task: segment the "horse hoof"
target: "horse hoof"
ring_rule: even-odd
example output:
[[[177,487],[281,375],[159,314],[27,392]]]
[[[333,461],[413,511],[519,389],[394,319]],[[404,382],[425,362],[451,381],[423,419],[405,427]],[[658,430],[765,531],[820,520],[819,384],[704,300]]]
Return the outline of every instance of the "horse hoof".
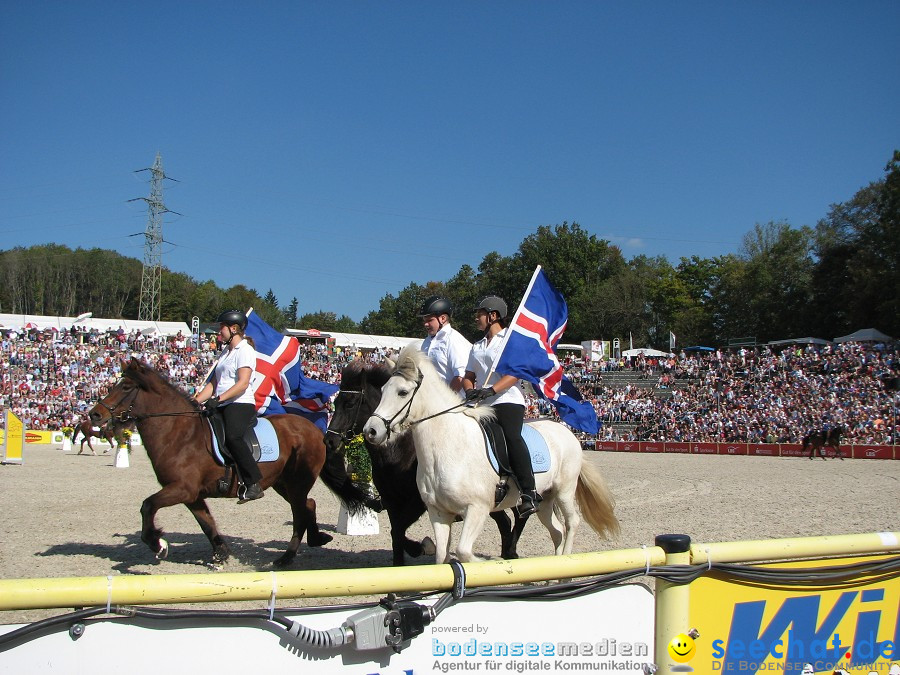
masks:
[[[169,547],[168,543],[164,538],[160,538],[159,542],[160,546],[156,554],[156,558],[160,561],[168,557]]]
[[[312,537],[313,538],[308,537],[308,545],[311,547],[318,547],[323,546],[329,543],[333,540],[333,536],[329,534],[320,532],[318,536]]]
[[[422,548],[422,554],[430,556],[436,554],[436,547],[434,541],[430,537],[426,536],[421,542]]]

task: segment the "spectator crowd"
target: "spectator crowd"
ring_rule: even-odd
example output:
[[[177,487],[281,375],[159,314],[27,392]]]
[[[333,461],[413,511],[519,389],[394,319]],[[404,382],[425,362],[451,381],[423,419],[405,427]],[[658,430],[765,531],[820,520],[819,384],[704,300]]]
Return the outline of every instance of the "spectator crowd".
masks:
[[[896,444],[900,437],[897,380],[900,369],[896,344],[845,343],[832,345],[796,345],[780,350],[764,347],[682,353],[676,357],[620,359],[587,365],[575,358],[565,360],[566,373],[595,408],[603,423],[600,438],[604,440],[631,440],[713,442],[799,443],[807,432],[841,424],[847,430],[842,443]],[[214,337],[195,345],[188,336],[144,336],[138,331],[103,332],[74,327],[66,332],[0,328],[0,413],[10,408],[31,430],[55,430],[75,425],[120,376],[120,360],[135,355],[166,375],[173,383],[191,393],[202,383],[218,352]],[[323,342],[301,343],[304,373],[309,377],[339,384],[341,369],[354,358],[381,361],[391,352],[327,348]],[[604,375],[612,371],[630,371],[634,377],[620,386],[604,385]],[[551,405],[532,396],[528,400],[530,415],[555,415]]]

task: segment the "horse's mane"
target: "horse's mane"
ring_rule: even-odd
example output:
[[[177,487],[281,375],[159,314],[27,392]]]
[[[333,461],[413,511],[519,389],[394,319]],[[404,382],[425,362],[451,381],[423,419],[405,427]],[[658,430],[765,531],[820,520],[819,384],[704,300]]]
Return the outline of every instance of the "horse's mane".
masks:
[[[421,387],[422,395],[429,400],[434,400],[440,406],[448,410],[457,406],[461,403],[459,396],[455,393],[439,375],[429,357],[422,351],[417,343],[412,343],[403,348],[399,354],[393,370],[407,379],[414,381],[418,380],[418,372],[422,373],[422,383]],[[494,417],[494,410],[489,406],[482,406],[477,408],[465,407],[461,409],[463,413],[478,420]]]
[[[171,382],[167,376],[161,373],[145,362],[132,358],[122,372],[122,377],[127,377],[146,389],[159,393],[166,390],[182,398],[195,409],[200,409],[200,405],[186,392]]]
[[[341,376],[341,384],[343,388],[350,389],[361,389],[365,380],[380,390],[383,385],[389,379],[391,372],[387,365],[383,363],[373,364],[359,359],[355,359],[348,364],[343,370]]]

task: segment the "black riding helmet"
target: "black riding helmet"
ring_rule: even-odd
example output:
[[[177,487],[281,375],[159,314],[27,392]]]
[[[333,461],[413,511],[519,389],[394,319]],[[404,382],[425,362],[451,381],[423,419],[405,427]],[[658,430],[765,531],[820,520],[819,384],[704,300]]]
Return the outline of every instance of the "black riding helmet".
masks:
[[[452,306],[449,300],[440,296],[432,296],[424,301],[418,314],[418,317],[435,316],[439,316],[443,314],[452,315]]]
[[[217,319],[217,323],[230,326],[236,324],[243,330],[246,328],[248,321],[246,314],[239,310],[228,310],[221,313]]]
[[[507,314],[507,306],[504,300],[497,296],[492,295],[483,298],[475,308],[475,311],[483,310],[489,313],[494,312],[498,313],[500,319],[506,318]]]

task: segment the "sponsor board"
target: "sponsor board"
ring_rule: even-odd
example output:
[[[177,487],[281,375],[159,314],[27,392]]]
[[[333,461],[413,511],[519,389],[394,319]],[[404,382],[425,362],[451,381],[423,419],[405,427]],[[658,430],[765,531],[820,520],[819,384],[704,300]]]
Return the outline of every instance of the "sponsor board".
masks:
[[[779,454],[777,445],[773,444],[763,444],[753,443],[748,445],[748,454],[752,456],[778,456]]]
[[[719,450],[718,454],[727,455],[748,455],[748,447],[746,443],[719,443]]]
[[[808,455],[808,449],[805,454],[802,450],[802,444],[779,444],[780,455],[783,457],[799,457]]]
[[[815,673],[831,673],[838,670],[887,673],[894,662],[900,662],[900,577],[861,577],[851,585],[827,586],[779,586],[772,584],[734,583],[705,575],[690,584],[690,626],[700,632],[694,643],[696,650],[688,664],[696,673],[810,672],[803,669],[809,663]],[[774,568],[804,568],[847,565],[857,562],[884,559],[893,556],[871,556],[770,564],[764,566]]]
[[[334,673],[364,675],[416,675],[454,671],[506,673],[580,671],[603,671],[641,673],[653,660],[653,594],[647,587],[633,583],[565,599],[540,601],[470,597],[445,609],[397,654],[387,646],[359,651],[349,644],[333,648],[312,647],[265,622],[180,621],[169,631],[165,623],[153,625],[125,618],[89,624],[81,638],[75,641],[66,630],[43,633],[3,652],[3,672],[35,673],[36,665],[46,672],[77,672],[112,672],[111,664],[128,664],[128,673],[156,675],[161,671],[158,658],[133,658],[152,643],[154,654],[177,654],[177,672],[209,672],[211,655],[221,653],[223,644],[239,644],[242,648],[229,651],[223,672],[273,672]],[[293,615],[294,621],[312,630],[327,631],[339,626],[360,609],[331,609]],[[0,626],[0,635],[15,629],[17,625]],[[356,640],[361,643],[369,633],[361,629]],[[383,619],[370,623],[382,626]]]
[[[689,454],[691,451],[691,443],[686,443],[668,442],[664,444],[664,452],[668,453]]]
[[[664,444],[660,442],[642,442],[638,444],[639,446],[639,452],[646,453],[662,453],[664,450]]]
[[[895,446],[883,445],[858,445],[854,444],[852,447],[852,454],[848,452],[848,448],[845,446],[842,447],[842,452],[846,455],[851,456],[855,459],[894,459],[894,452]]]
[[[718,443],[691,443],[691,454],[702,454],[711,455],[718,454]]]
[[[601,451],[617,451],[619,443],[614,441],[596,441],[596,450]]]

